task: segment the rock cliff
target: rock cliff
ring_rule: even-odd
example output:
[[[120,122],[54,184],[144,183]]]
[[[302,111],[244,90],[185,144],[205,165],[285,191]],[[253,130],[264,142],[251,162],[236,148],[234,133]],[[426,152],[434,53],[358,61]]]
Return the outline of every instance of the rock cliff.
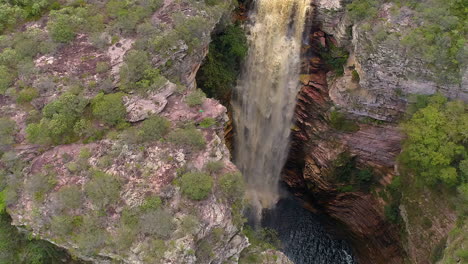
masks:
[[[224,1],[208,6],[203,3],[165,0],[150,18],[143,30],[147,34],[158,30],[158,37],[152,40],[153,46],[160,42],[160,48],[150,59],[152,68],[158,70],[160,86],[148,93],[120,87],[121,69],[129,66],[125,59],[132,50],[145,48],[147,39],[142,39],[140,34],[122,34],[111,41],[107,33],[101,33],[105,48],[97,48],[90,34],[80,33],[68,44],[61,44],[54,53],[47,53],[33,59],[38,73],[30,83],[39,93],[30,103],[22,104],[15,100],[14,88],[0,97],[0,115],[16,122],[15,145],[10,146],[0,165],[7,173],[8,191],[7,199],[8,211],[13,220],[12,224],[21,227],[35,236],[65,248],[79,258],[97,263],[237,263],[240,252],[249,245],[248,239],[241,233],[241,228],[233,219],[236,212],[222,193],[218,184],[219,176],[223,174],[236,173],[237,169],[230,161],[230,154],[224,144],[223,129],[227,120],[226,109],[218,101],[202,97],[194,104],[187,103],[196,86],[195,75],[207,52],[211,32],[220,21],[232,11],[231,1]],[[123,128],[109,129],[108,124],[94,119],[92,126],[105,131],[103,135],[91,140],[74,140],[73,144],[59,145],[53,144],[43,145],[29,144],[26,131],[27,125],[38,120],[31,116],[33,112],[40,116],[44,106],[56,100],[66,93],[82,95],[85,102],[91,101],[99,92],[112,93],[120,90],[126,90],[122,97],[126,122]],[[165,118],[170,123],[169,131],[189,131],[193,134],[177,134],[181,137],[190,138],[204,145],[196,147],[162,140],[155,140],[143,143],[138,139],[141,135],[131,129],[140,127],[141,122],[155,115]],[[181,175],[190,171],[205,171],[209,164],[220,164],[212,176],[213,187],[207,198],[200,201],[188,198],[183,194],[179,183]],[[33,28],[47,33],[46,18],[27,24],[25,28]],[[211,120],[209,125],[199,126],[203,120]]]
[[[372,28],[364,22],[353,22],[345,6],[352,1],[322,1],[315,1],[315,11],[309,44],[303,47],[302,87],[298,95],[289,157],[283,172],[283,179],[294,193],[310,203],[313,209],[331,218],[335,228],[344,230],[338,234],[347,237],[353,245],[360,263],[404,263],[407,259],[414,263],[430,263],[431,256],[453,227],[456,217],[452,209],[444,209],[443,203],[427,191],[417,191],[402,197],[402,211],[404,230],[386,220],[384,209],[389,201],[381,195],[399,172],[396,159],[401,150],[401,144],[404,137],[398,125],[406,110],[406,106],[411,100],[409,94],[431,94],[439,92],[453,99],[467,100],[466,67],[461,72],[459,84],[437,82],[437,73],[427,67],[416,57],[409,55],[394,34],[415,26],[412,22],[414,14],[412,10],[389,3],[379,7],[378,18]],[[374,189],[350,188],[355,182],[344,182],[337,177],[337,170],[346,169],[349,161],[358,169],[372,169]],[[325,65],[324,50],[329,51],[336,47],[341,47],[350,52],[343,67],[343,74],[338,74]],[[411,207],[411,217],[407,218],[405,206]],[[347,127],[335,127],[336,122],[349,125]],[[379,35],[376,28],[388,33]],[[421,213],[426,210],[431,212]]]

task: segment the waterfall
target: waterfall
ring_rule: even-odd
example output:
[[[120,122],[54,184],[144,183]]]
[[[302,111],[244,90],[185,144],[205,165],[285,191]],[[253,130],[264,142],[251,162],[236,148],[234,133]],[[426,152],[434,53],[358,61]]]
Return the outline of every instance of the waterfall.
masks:
[[[248,29],[249,52],[238,84],[234,91],[232,102],[236,132],[235,138],[236,148],[234,155],[235,162],[246,178],[249,199],[258,212],[263,208],[269,208],[279,199],[278,185],[281,171],[285,163],[289,146],[289,139],[295,105],[295,100],[299,87],[300,59],[300,50],[307,16],[311,7],[311,0],[255,0],[255,11],[251,16],[252,22]]]

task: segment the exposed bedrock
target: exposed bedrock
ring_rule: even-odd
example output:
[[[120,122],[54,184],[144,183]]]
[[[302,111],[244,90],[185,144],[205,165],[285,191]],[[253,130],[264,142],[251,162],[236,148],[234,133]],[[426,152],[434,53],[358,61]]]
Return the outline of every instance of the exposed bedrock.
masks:
[[[398,229],[384,220],[383,209],[383,203],[369,194],[362,192],[341,192],[337,189],[341,184],[337,182],[333,175],[334,163],[342,153],[349,153],[356,163],[357,167],[372,167],[376,172],[382,185],[389,184],[394,174],[395,157],[399,152],[402,135],[397,127],[365,124],[361,125],[359,131],[348,133],[337,131],[331,127],[329,115],[334,104],[330,98],[327,80],[327,72],[318,54],[320,47],[336,41],[319,30],[313,30],[310,46],[304,47],[304,55],[301,79],[302,87],[297,97],[298,101],[295,112],[295,126],[293,127],[291,148],[288,161],[284,170],[283,179],[296,195],[302,197],[320,212],[334,220],[334,227],[339,226],[339,232],[350,239],[360,263],[402,263],[405,253],[401,246]]]

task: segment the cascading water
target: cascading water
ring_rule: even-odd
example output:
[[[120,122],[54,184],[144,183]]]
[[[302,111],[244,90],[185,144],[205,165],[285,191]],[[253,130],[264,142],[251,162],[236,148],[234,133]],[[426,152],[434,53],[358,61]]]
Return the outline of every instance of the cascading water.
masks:
[[[311,0],[256,0],[254,13],[252,15],[252,24],[249,28],[249,52],[241,78],[233,96],[232,102],[236,132],[235,142],[236,142],[235,162],[246,178],[249,198],[259,214],[262,208],[268,208],[274,205],[279,195],[278,184],[280,174],[285,162],[288,151],[290,131],[295,104],[295,98],[299,88],[300,52],[307,15],[311,6]]]

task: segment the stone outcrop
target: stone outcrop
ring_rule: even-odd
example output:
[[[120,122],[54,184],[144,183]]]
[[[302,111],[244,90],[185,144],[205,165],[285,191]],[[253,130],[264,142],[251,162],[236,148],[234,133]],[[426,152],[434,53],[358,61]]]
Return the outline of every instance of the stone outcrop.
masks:
[[[350,58],[345,68],[345,74],[340,77],[329,79],[330,94],[334,102],[351,113],[362,116],[366,116],[381,120],[396,121],[401,115],[409,94],[432,94],[439,92],[452,99],[468,100],[468,67],[460,70],[459,83],[441,82],[437,72],[429,68],[418,58],[408,52],[397,36],[409,29],[416,27],[414,18],[416,14],[406,6],[398,7],[392,3],[385,4],[380,7],[378,16],[379,20],[372,25],[361,22],[354,24],[344,9],[344,5],[350,1],[340,0],[326,1],[317,1],[315,22],[326,33],[334,36],[338,46],[347,48],[350,53]],[[349,85],[352,81],[351,70],[356,70],[360,78],[358,85]]]

